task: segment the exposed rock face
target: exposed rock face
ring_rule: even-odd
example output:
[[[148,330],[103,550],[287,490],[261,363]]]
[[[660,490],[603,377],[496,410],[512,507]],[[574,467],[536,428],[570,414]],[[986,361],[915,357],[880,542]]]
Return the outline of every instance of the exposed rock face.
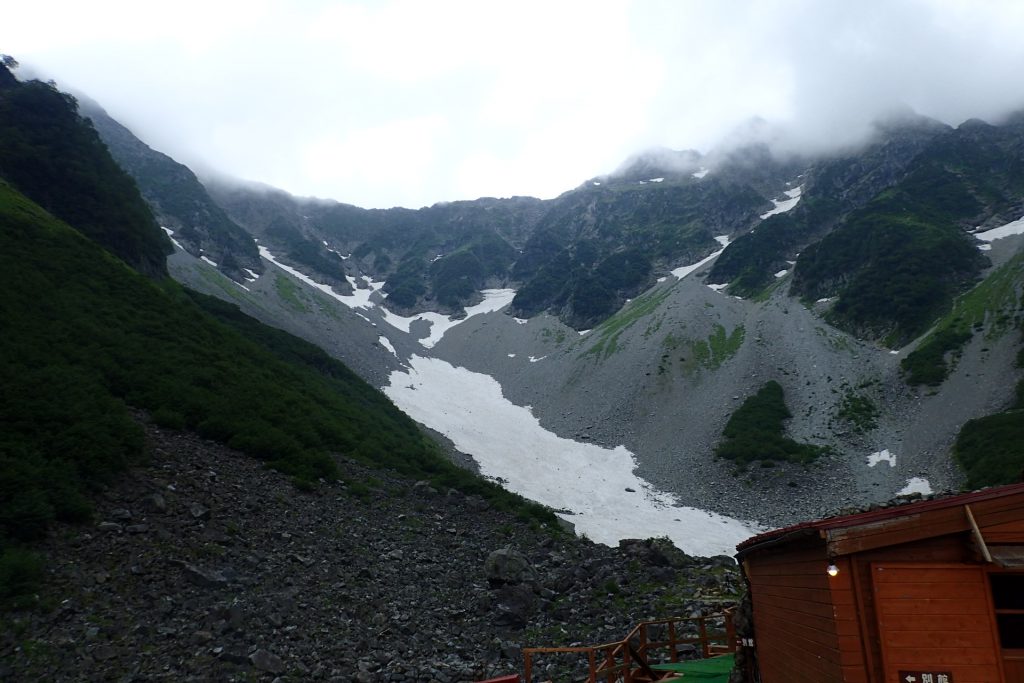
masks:
[[[285,476],[263,469],[254,459],[197,437],[147,426],[153,459],[149,468],[136,470],[99,498],[95,526],[59,528],[42,548],[49,561],[45,598],[56,607],[15,614],[0,639],[0,676],[6,680],[206,680],[471,681],[520,670],[522,647],[605,642],[622,638],[641,619],[719,611],[722,600],[737,595],[739,579],[733,568],[717,568],[711,559],[690,558],[658,541],[637,556],[645,541],[618,550],[543,529],[532,529],[512,514],[491,509],[480,499],[420,486],[344,461],[346,476],[373,485],[370,495],[327,483],[314,493],[299,493]],[[678,571],[647,560],[664,555]]]

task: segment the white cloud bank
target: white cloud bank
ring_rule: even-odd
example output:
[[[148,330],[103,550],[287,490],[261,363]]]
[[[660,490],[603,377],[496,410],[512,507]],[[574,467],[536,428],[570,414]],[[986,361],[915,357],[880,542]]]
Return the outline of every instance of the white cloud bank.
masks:
[[[753,115],[784,126],[793,145],[812,149],[854,140],[879,113],[907,106],[955,125],[971,116],[991,119],[1024,104],[1018,77],[1024,70],[1024,3],[1013,0],[868,0],[853,3],[777,0],[721,3],[656,0],[473,2],[469,0],[309,1],[264,0],[158,3],[105,0],[90,2],[39,0],[6,6],[0,30],[0,49],[62,86],[84,90],[150,144],[191,165],[268,183],[297,194],[324,196],[370,207],[427,205],[443,200],[522,194],[550,197],[613,168],[634,152],[649,146],[706,149]]]

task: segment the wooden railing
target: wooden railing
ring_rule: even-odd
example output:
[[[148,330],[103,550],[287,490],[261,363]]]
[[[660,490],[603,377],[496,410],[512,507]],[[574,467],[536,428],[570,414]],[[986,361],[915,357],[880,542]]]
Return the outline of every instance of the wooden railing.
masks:
[[[578,667],[585,659],[587,671],[586,683],[638,683],[659,680],[667,675],[650,669],[652,663],[675,662],[679,661],[679,645],[698,645],[703,658],[735,651],[736,643],[731,608],[722,613],[694,618],[673,618],[641,622],[623,640],[596,646],[570,647],[546,647],[524,648],[525,683],[534,683],[533,670],[536,659],[541,656],[570,656]],[[709,631],[709,621],[715,626]]]

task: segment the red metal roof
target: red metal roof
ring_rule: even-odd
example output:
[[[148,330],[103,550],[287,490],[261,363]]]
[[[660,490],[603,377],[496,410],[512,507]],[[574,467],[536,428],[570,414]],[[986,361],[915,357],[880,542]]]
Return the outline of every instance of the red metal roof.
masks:
[[[859,525],[951,507],[1017,494],[1024,493],[1024,482],[1002,486],[987,488],[972,492],[904,504],[857,513],[803,522],[791,526],[773,530],[749,538],[737,545],[738,554],[744,554],[762,543],[778,540],[785,536],[805,531],[853,527]]]

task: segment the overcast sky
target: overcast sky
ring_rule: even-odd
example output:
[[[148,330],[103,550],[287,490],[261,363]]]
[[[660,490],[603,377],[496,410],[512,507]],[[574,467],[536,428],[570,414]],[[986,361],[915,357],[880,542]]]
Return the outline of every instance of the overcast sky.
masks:
[[[367,207],[424,206],[437,201],[511,195],[554,196],[619,165],[630,154],[651,146],[706,150],[741,123],[757,115],[789,129],[797,144],[817,148],[858,137],[877,114],[905,106],[955,125],[972,116],[991,120],[1024,105],[1024,2],[911,0],[613,1],[447,1],[217,0],[52,2],[33,0],[6,4],[0,29],[0,50],[57,84],[87,93],[149,144],[198,170],[204,168],[273,185],[296,194],[328,197]]]

